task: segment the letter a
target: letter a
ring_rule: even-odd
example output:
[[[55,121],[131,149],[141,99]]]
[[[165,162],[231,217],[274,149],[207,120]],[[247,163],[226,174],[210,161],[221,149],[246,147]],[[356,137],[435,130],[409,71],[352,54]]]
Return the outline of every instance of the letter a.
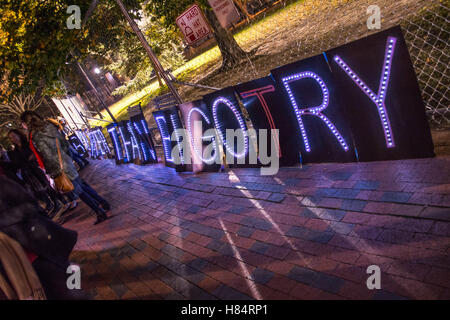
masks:
[[[76,289],[80,290],[81,288],[81,271],[79,266],[75,265],[71,265],[67,268],[66,272],[67,274],[71,274],[68,278],[66,282],[67,288],[70,290]]]
[[[367,268],[367,274],[371,274],[367,280],[366,284],[368,289],[370,290],[377,289],[381,289],[381,271],[379,266],[375,265],[372,265]]]
[[[75,5],[71,5],[67,7],[67,14],[71,14],[67,19],[66,24],[68,29],[81,29],[81,11],[79,6]]]

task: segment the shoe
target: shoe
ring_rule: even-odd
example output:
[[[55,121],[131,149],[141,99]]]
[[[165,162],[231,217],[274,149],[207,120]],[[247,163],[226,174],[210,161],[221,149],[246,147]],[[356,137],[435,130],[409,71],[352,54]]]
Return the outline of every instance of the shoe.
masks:
[[[106,215],[106,211],[100,207],[99,207],[97,211],[96,210],[97,219],[94,225],[96,225],[108,219],[108,216]]]
[[[104,213],[99,214],[97,215],[97,219],[95,223],[93,224],[96,225],[103,222],[108,219],[108,216]]]

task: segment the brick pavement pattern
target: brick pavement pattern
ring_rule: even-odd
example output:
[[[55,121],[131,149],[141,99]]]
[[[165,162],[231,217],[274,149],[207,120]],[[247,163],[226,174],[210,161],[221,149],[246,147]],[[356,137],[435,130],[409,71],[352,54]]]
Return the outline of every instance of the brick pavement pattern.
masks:
[[[260,176],[258,169],[234,169],[224,173],[180,174],[162,164],[144,166],[128,165],[117,166],[112,160],[93,161],[82,173],[83,178],[111,202],[113,218],[95,227],[93,214],[82,202],[66,219],[64,226],[79,231],[79,241],[70,259],[82,269],[82,286],[96,299],[450,299],[450,156],[442,158],[350,164],[317,164],[293,168],[282,168],[276,176]],[[381,290],[367,290],[367,270],[371,264],[381,267]]]

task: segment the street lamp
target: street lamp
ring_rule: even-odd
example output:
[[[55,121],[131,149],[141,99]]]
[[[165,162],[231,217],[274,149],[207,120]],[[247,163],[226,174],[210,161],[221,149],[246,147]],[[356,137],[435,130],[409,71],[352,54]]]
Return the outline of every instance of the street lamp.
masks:
[[[94,73],[99,74],[100,74],[101,70],[97,67],[95,68],[94,69]]]

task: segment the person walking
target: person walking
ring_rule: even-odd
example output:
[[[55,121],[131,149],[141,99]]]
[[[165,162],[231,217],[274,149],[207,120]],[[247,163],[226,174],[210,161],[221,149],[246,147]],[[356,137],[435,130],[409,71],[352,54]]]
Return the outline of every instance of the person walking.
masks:
[[[80,170],[87,166],[89,163],[89,161],[80,156],[77,151],[73,148],[71,144],[69,142],[68,147],[68,154],[72,159],[78,165],[79,169]],[[56,126],[61,135],[65,137],[67,141],[67,136],[70,132],[70,128],[69,130],[62,120],[60,120],[49,118],[48,121]]]
[[[35,147],[36,156],[40,159],[47,173],[54,179],[65,174],[72,183],[74,187],[73,193],[89,206],[95,213],[97,217],[95,224],[100,223],[108,219],[107,213],[110,209],[110,204],[103,198],[79,176],[77,171],[71,159],[68,154],[68,143],[65,139],[59,132],[57,127],[53,124],[45,120],[35,112],[31,111],[25,111],[20,118],[29,131],[30,135],[30,145]]]

